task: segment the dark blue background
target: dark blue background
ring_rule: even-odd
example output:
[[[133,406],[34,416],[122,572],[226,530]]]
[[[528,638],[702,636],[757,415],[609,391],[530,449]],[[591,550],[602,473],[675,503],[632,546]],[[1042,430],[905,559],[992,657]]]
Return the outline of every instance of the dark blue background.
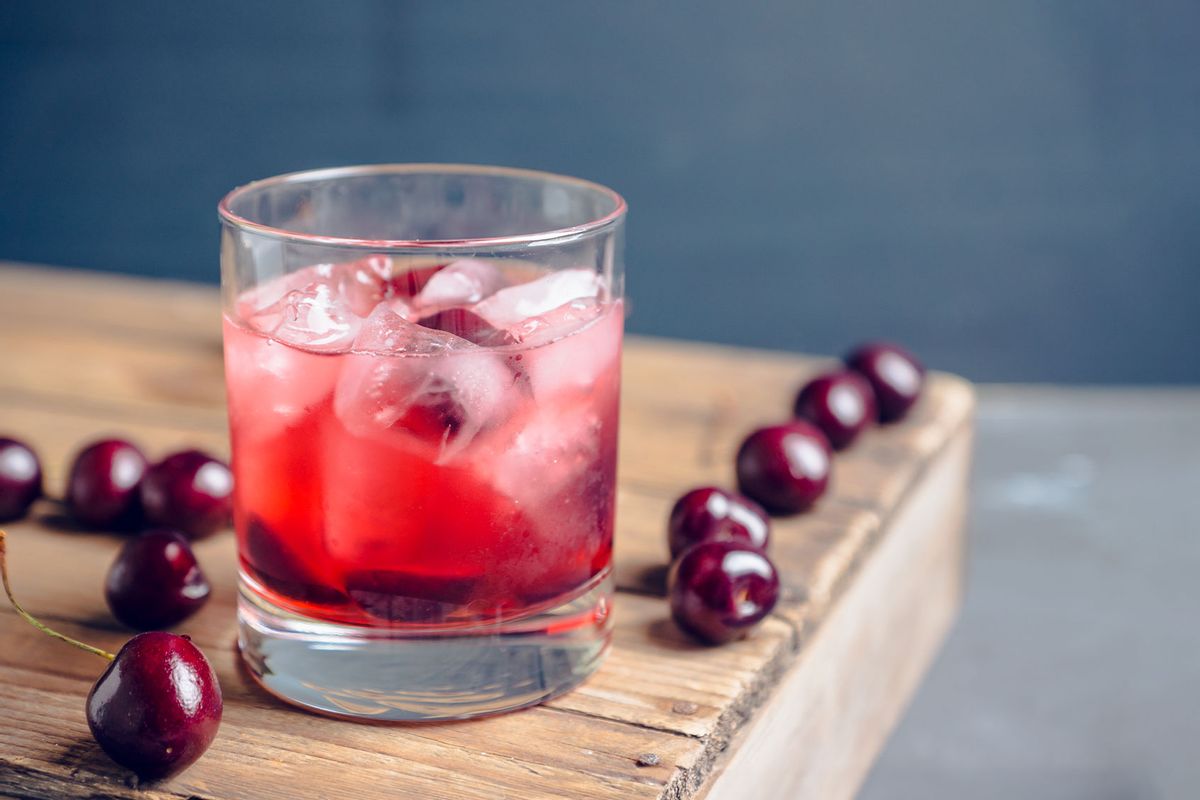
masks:
[[[577,174],[622,190],[631,204],[628,259],[633,331],[816,352],[838,351],[862,336],[895,336],[941,367],[989,380],[1196,382],[1200,373],[1200,5],[1194,3],[1019,0],[996,2],[550,2],[0,2],[0,258],[216,281],[216,201],[228,188],[251,179],[300,168],[381,161],[458,161],[518,165]]]

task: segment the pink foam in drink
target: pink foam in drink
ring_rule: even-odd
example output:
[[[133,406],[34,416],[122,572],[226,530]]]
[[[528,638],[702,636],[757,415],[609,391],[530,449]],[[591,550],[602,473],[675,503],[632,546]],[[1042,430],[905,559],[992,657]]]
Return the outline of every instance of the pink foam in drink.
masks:
[[[592,269],[541,270],[522,263],[463,259],[444,264],[414,263],[375,256],[348,263],[315,265],[261,285],[239,297],[225,323],[225,352],[236,482],[235,519],[244,571],[257,590],[285,609],[335,622],[379,626],[447,626],[513,619],[567,602],[595,585],[609,571],[612,544],[622,306]]]

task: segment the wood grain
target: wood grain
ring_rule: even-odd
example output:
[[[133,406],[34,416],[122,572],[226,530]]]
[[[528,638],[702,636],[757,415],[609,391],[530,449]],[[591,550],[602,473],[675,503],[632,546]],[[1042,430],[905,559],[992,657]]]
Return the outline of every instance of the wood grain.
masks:
[[[197,551],[217,590],[206,610],[180,627],[203,647],[218,671],[228,704],[220,736],[202,761],[169,783],[134,789],[128,774],[108,762],[88,738],[82,700],[103,665],[34,631],[4,607],[0,621],[0,796],[184,798],[428,797],[433,798],[632,798],[743,797],[746,765],[772,776],[780,797],[849,797],[926,665],[957,603],[962,508],[973,394],[964,381],[937,373],[908,422],[870,432],[861,444],[837,458],[831,494],[812,513],[776,522],[772,551],[786,582],[784,602],[754,636],[723,648],[701,648],[675,631],[660,593],[667,555],[662,528],[674,497],[699,483],[732,484],[732,453],[749,428],[785,417],[793,390],[829,361],[786,354],[631,338],[624,361],[614,646],[603,668],[579,689],[534,710],[472,722],[379,728],[297,713],[262,693],[242,674],[235,650],[233,540],[225,535],[200,543]],[[67,463],[78,445],[103,433],[128,434],[154,455],[189,444],[227,453],[220,357],[219,304],[212,288],[77,272],[0,265],[0,430],[27,438],[43,455],[50,494],[60,491]],[[53,501],[42,501],[28,519],[10,526],[14,583],[26,606],[66,632],[114,649],[128,636],[106,615],[101,579],[120,542],[111,537],[72,530]],[[753,753],[772,754],[762,737],[801,720],[786,731],[814,742],[804,759],[789,753],[755,764]],[[889,618],[910,642],[887,636]]]
[[[731,756],[705,796],[708,800],[731,800],[748,796],[761,800],[790,800],[795,797],[840,798],[853,796],[919,680],[954,617],[961,600],[963,555],[962,523],[971,438],[963,435],[936,457],[924,479],[897,509],[888,531],[850,585],[840,595],[777,689],[777,696],[739,736],[730,749]],[[804,752],[803,760],[789,756]]]

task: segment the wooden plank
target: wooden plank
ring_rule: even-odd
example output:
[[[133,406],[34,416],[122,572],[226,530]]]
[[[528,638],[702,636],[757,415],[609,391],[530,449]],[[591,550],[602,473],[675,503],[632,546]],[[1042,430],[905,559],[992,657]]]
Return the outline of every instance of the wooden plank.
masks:
[[[0,380],[0,393],[12,398],[111,416],[122,414],[131,418],[177,419],[188,428],[203,425],[219,428],[225,424],[222,352],[210,342],[201,341],[178,347],[145,334],[136,341],[105,337],[90,331],[52,331],[29,327],[15,328],[11,321],[0,327],[0,340],[5,352],[16,356],[7,358]]]
[[[6,322],[14,322],[19,329],[45,324],[58,331],[92,331],[108,337],[143,342],[150,338],[175,344],[203,342],[220,344],[220,314],[215,288],[192,283],[142,278],[80,270],[53,269],[37,266],[0,262],[0,316]]]
[[[654,796],[681,769],[688,768],[704,746],[701,740],[654,728],[653,690],[620,698],[621,706],[633,706],[630,715],[643,713],[643,723],[635,726],[550,708],[536,709],[536,716],[510,715],[474,722],[397,728],[382,743],[374,729],[295,712],[261,692],[240,670],[235,651],[233,542],[228,536],[198,542],[197,552],[217,591],[206,610],[176,629],[193,637],[213,662],[225,693],[227,714],[223,730],[231,730],[238,746],[273,747],[280,728],[331,748],[359,748],[407,759],[428,740],[459,748],[459,756],[489,772],[489,758],[525,759],[528,774],[554,778],[545,795],[531,789],[527,796],[553,796],[563,782],[556,770],[567,768],[608,781],[625,780],[637,785],[620,789],[632,796]],[[103,612],[102,577],[120,543],[105,535],[46,531],[36,523],[24,522],[10,527],[10,550],[16,587],[27,607],[69,635],[81,636],[100,646],[115,650],[129,636]],[[12,696],[0,692],[0,714],[25,714],[18,700],[24,688],[41,686],[31,675],[75,682],[68,690],[63,683],[53,683],[54,690],[70,695],[71,702],[52,706],[63,730],[82,722],[83,696],[104,665],[93,656],[63,646],[21,622],[7,607],[1,614],[4,646],[0,651],[0,684],[19,687]],[[640,661],[637,643],[624,643],[646,628],[661,623],[661,605],[640,597],[615,608],[621,640],[605,668],[609,674],[588,684],[603,707]],[[707,666],[700,663],[691,698],[712,698],[694,714],[693,731],[706,731],[705,721],[733,690],[716,690],[733,682],[729,676],[751,672],[765,638],[744,642],[739,649],[712,653]],[[254,791],[234,792],[219,749],[187,772],[175,792],[207,796],[207,785],[216,797],[259,797]],[[424,781],[399,769],[396,776],[406,789],[427,791]],[[32,721],[23,715],[17,728],[27,741],[38,742]],[[639,754],[655,752],[662,762],[656,767],[637,766]],[[86,763],[108,777],[114,772],[99,755]],[[55,570],[26,570],[24,565],[57,563]],[[577,697],[563,709],[588,705],[588,698]],[[57,744],[52,736],[29,759]],[[462,796],[473,796],[469,786],[458,786]],[[0,760],[8,753],[0,735]]]
[[[865,631],[860,614],[837,612],[861,585],[875,598],[902,589],[895,572],[871,567],[895,537],[895,521],[927,488],[931,466],[970,418],[973,400],[969,386],[951,376],[935,375],[910,421],[871,432],[836,464],[832,493],[812,513],[776,522],[772,553],[785,578],[785,597],[775,616],[747,640],[722,648],[699,647],[677,633],[662,599],[665,517],[676,495],[700,483],[732,484],[732,452],[751,427],[786,417],[794,389],[830,360],[631,337],[624,364],[614,645],[607,663],[584,686],[537,709],[485,721],[380,729],[300,714],[262,693],[240,670],[234,648],[234,544],[227,535],[197,545],[217,592],[205,611],[182,626],[213,658],[226,693],[227,717],[217,744],[199,763],[173,782],[136,793],[87,740],[81,709],[86,687],[98,672],[94,657],[68,650],[0,611],[0,720],[16,720],[0,736],[0,792],[45,797],[394,797],[690,797],[704,787],[734,780],[736,760],[723,767],[727,748],[740,755],[760,720],[806,702],[819,720],[861,719],[861,725],[823,727],[832,742],[858,741],[869,755],[896,712],[868,718],[853,708],[856,686],[870,687],[888,658],[910,678],[884,692],[896,709],[934,647],[945,606],[934,597],[909,609],[907,623],[928,632],[906,655],[887,650],[868,660],[851,647],[830,648],[834,656],[809,656],[821,641]],[[0,346],[11,368],[0,379],[0,431],[19,433],[43,453],[51,493],[59,491],[67,461],[78,444],[103,433],[130,434],[155,455],[189,444],[227,453],[220,365],[218,304],[211,288],[64,271],[0,267]],[[127,636],[107,615],[101,599],[102,575],[120,543],[112,537],[70,530],[52,502],[42,502],[30,519],[11,527],[17,587],[29,607],[69,632],[114,649]],[[842,659],[833,686],[790,678],[814,659],[827,665]],[[893,548],[917,565],[911,578],[936,580],[943,563],[921,562],[912,548]],[[941,491],[940,509],[954,508],[963,493],[958,485]],[[637,766],[643,752],[658,755],[657,766]],[[800,776],[813,791],[831,787]]]
[[[699,746],[694,740],[624,727],[585,717],[572,717],[538,708],[524,721],[501,717],[455,726],[412,727],[381,736],[378,728],[351,724],[331,725],[289,709],[227,702],[222,732],[204,759],[162,790],[168,797],[259,798],[340,798],[406,796],[437,798],[559,798],[564,796],[653,798],[660,795],[666,777]],[[35,781],[0,770],[0,791],[22,792],[21,796],[61,797],[74,785],[73,774],[84,772],[94,781],[85,797],[94,797],[96,778],[108,793],[127,785],[123,772],[95,750],[81,713],[84,682],[4,666],[0,670],[0,705],[21,720],[20,727],[0,727],[0,745],[5,761],[17,768],[36,763],[44,774]],[[647,769],[636,766],[637,752],[659,752],[663,767]],[[353,780],[336,779],[345,770],[353,770]]]
[[[619,585],[632,591],[661,592],[664,567],[668,557],[663,533],[672,503],[684,490],[706,484],[734,486],[733,457],[743,437],[755,426],[772,420],[762,401],[727,401],[719,431],[709,426],[705,414],[659,414],[657,408],[648,413],[636,396],[624,398],[621,462],[621,491],[618,504],[619,530],[630,532],[618,543],[616,563]],[[952,376],[934,372],[912,423],[869,430],[855,447],[836,456],[830,489],[815,513],[773,521],[776,554],[787,567],[796,585],[809,584],[809,571],[826,552],[811,541],[823,529],[829,537],[856,536],[864,525],[877,532],[881,516],[894,508],[932,451],[929,442],[944,442],[970,415],[974,396],[968,384]],[[664,345],[637,343],[631,348],[626,369],[626,384],[645,358],[657,363]],[[679,457],[678,448],[695,447],[698,426],[715,441],[710,456],[697,447],[686,457]],[[785,369],[772,360],[774,372],[804,376],[813,362],[801,360]],[[698,403],[714,402],[706,387],[689,388],[689,395]],[[780,387],[795,381],[775,378]]]
[[[963,429],[931,465],[925,481],[907,497],[891,522],[889,534],[869,556],[853,584],[839,598],[776,690],[777,694],[761,716],[740,732],[726,764],[702,796],[708,800],[820,798],[831,800],[853,797],[956,614],[961,601],[964,546],[962,529],[971,444],[970,430]]]
[[[656,598],[627,595],[615,607],[614,649],[599,673],[582,688],[554,701],[548,706],[694,736],[705,736],[717,728],[721,712],[744,693],[762,665],[791,652],[792,628],[781,620],[770,620],[754,637],[725,648],[701,648],[681,635],[669,621],[664,604]],[[10,558],[16,570],[23,565],[55,563],[56,569],[22,569],[13,579],[27,609],[60,626],[67,635],[81,636],[101,647],[116,649],[128,634],[113,622],[105,610],[102,591],[104,574],[121,544],[107,535],[49,530],[36,518],[9,526]],[[192,637],[207,653],[232,649],[236,634],[234,617],[236,565],[233,537],[223,536],[198,542],[195,551],[215,588],[206,610],[176,628]],[[41,662],[72,676],[94,674],[93,657],[69,651],[30,627],[18,625],[11,609],[3,608],[0,619],[12,616],[12,624],[5,628],[5,638],[22,644],[0,650],[0,664],[29,668]],[[241,676],[234,670],[221,676],[223,685],[241,685]],[[684,702],[698,706],[690,714],[679,714],[673,707]],[[681,681],[677,668],[686,660],[690,673]],[[246,694],[260,694],[254,686],[243,687]],[[60,558],[65,551],[73,554],[69,560]]]
[[[625,609],[614,630],[614,647],[602,668],[583,687],[549,702],[548,706],[707,738],[722,733],[731,721],[728,714],[739,706],[755,701],[762,672],[773,670],[793,656],[793,630],[783,619],[768,619],[753,637],[719,648],[701,646],[682,635],[670,620],[666,604],[660,599],[622,593],[617,604]],[[697,706],[684,715],[678,708]]]

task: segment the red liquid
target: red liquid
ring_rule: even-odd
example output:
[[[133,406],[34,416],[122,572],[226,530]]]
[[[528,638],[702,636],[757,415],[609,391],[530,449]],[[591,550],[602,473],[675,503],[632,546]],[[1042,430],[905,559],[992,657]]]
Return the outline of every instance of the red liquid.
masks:
[[[354,303],[322,305],[330,296],[347,297],[346,281],[327,291],[351,265],[310,269],[284,279],[288,285],[244,296],[237,304],[237,319],[225,319],[225,347],[235,479],[235,517],[242,567],[252,586],[276,604],[314,618],[363,625],[449,625],[514,618],[571,600],[609,568],[612,546],[622,306],[603,295],[541,310],[558,299],[552,291],[526,320],[530,305],[498,295],[479,304],[460,302],[483,315],[442,314],[433,323],[449,326],[493,320],[503,336],[456,328],[463,337],[501,344],[481,347],[452,334],[411,324],[426,315],[419,292],[426,277],[376,264],[350,284]],[[542,274],[504,269],[505,286]],[[388,305],[409,317],[408,323],[379,309]],[[304,285],[270,307],[270,296]]]

